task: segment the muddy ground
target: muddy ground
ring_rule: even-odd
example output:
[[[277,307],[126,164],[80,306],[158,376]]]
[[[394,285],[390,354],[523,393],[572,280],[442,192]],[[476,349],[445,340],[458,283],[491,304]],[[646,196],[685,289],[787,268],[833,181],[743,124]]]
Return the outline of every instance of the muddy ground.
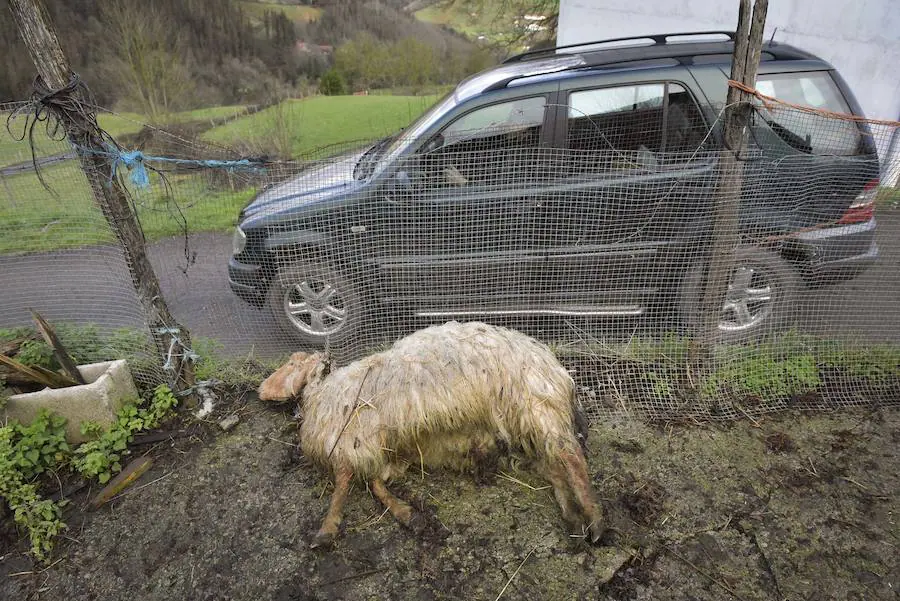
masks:
[[[240,415],[239,426],[224,434],[213,425],[189,427],[181,436],[135,449],[154,458],[154,466],[124,495],[97,511],[85,510],[92,491],[82,490],[67,510],[68,530],[51,567],[33,566],[8,534],[0,538],[0,599],[118,600],[231,599],[295,601],[351,599],[615,599],[619,600],[896,599],[900,580],[900,414],[897,410],[789,413],[723,424],[651,424],[615,418],[593,426],[589,440],[589,463],[611,524],[618,530],[611,547],[591,547],[568,535],[551,494],[533,472],[514,463],[484,482],[467,475],[413,472],[393,489],[426,512],[429,526],[421,536],[402,529],[360,485],[351,493],[343,535],[332,550],[310,550],[309,543],[328,502],[327,479],[295,452],[291,414],[243,397],[222,410]]]

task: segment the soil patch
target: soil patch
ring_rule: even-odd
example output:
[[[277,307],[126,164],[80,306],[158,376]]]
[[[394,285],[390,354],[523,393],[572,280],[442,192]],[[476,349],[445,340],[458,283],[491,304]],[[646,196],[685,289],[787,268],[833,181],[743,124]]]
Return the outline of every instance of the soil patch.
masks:
[[[392,488],[425,513],[427,526],[419,535],[401,528],[363,487],[356,485],[348,503],[344,531],[332,550],[310,550],[309,544],[328,503],[329,480],[297,453],[292,415],[244,398],[226,408],[241,419],[232,431],[221,434],[212,424],[160,440],[150,439],[137,450],[152,455],[155,465],[128,492],[95,512],[86,509],[93,490],[78,492],[65,515],[69,528],[50,569],[32,565],[13,536],[0,536],[0,597],[7,599],[219,599],[329,600],[334,599],[496,599],[615,599],[800,599],[817,597],[823,591],[838,599],[895,599],[900,582],[900,494],[900,471],[896,450],[900,435],[900,413],[896,410],[774,414],[743,421],[700,425],[650,424],[613,417],[592,426],[588,441],[590,465],[612,529],[611,547],[590,547],[567,533],[552,494],[534,472],[504,464],[487,483],[464,474],[411,472]]]

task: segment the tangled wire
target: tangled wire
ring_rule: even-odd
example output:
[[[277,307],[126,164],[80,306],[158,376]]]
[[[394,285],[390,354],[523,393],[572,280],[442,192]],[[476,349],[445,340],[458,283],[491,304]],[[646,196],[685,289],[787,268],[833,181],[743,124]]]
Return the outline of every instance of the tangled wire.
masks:
[[[6,125],[7,131],[17,141],[22,142],[27,138],[31,152],[33,168],[43,187],[55,195],[53,191],[44,179],[39,167],[35,145],[35,130],[43,123],[46,137],[55,141],[62,141],[68,138],[77,147],[84,147],[96,143],[118,148],[116,142],[100,128],[92,109],[94,105],[92,93],[80,77],[72,72],[68,84],[58,89],[51,89],[38,74],[33,81],[33,90],[29,101],[8,115]],[[16,120],[24,115],[25,119],[20,131],[15,129]]]

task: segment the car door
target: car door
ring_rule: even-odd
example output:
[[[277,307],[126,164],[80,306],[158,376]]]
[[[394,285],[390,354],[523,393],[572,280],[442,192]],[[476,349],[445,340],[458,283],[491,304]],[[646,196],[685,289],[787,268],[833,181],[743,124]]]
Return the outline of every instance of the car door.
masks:
[[[715,158],[705,150],[708,128],[687,86],[666,80],[593,87],[574,87],[561,90],[563,113],[557,116],[559,153],[556,181],[545,189],[536,221],[541,225],[533,239],[533,259],[528,266],[526,293],[573,314],[640,314],[662,285],[675,283],[688,254],[696,249],[715,188]]]
[[[386,198],[376,251],[383,303],[408,307],[415,313],[427,317],[460,317],[512,312],[523,303],[521,281],[528,245],[528,222],[533,208],[530,171],[546,142],[545,124],[548,101],[546,94],[510,99],[482,106],[458,116],[433,135],[397,170],[403,182],[390,198]]]

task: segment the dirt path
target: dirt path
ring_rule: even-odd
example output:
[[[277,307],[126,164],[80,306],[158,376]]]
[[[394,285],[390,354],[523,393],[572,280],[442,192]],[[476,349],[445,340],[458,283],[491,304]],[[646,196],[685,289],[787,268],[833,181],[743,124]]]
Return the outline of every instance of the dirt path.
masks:
[[[900,582],[900,467],[895,449],[900,441],[900,413],[893,411],[773,416],[756,423],[746,421],[719,426],[651,426],[632,421],[611,421],[592,428],[589,461],[610,520],[624,531],[612,548],[588,548],[567,536],[552,496],[533,472],[524,469],[513,476],[534,489],[501,477],[483,485],[464,475],[411,473],[394,490],[426,510],[429,526],[421,538],[400,528],[364,490],[357,486],[350,496],[345,531],[332,551],[312,551],[307,547],[328,501],[324,476],[295,455],[290,415],[246,399],[229,407],[242,417],[235,431],[204,441],[185,438],[153,448],[154,466],[130,493],[99,511],[81,515],[79,498],[67,512],[70,528],[57,565],[30,576],[28,562],[8,547],[0,551],[0,598],[89,600],[245,599],[249,600],[438,599],[505,599],[755,600],[792,598],[895,599]]]

